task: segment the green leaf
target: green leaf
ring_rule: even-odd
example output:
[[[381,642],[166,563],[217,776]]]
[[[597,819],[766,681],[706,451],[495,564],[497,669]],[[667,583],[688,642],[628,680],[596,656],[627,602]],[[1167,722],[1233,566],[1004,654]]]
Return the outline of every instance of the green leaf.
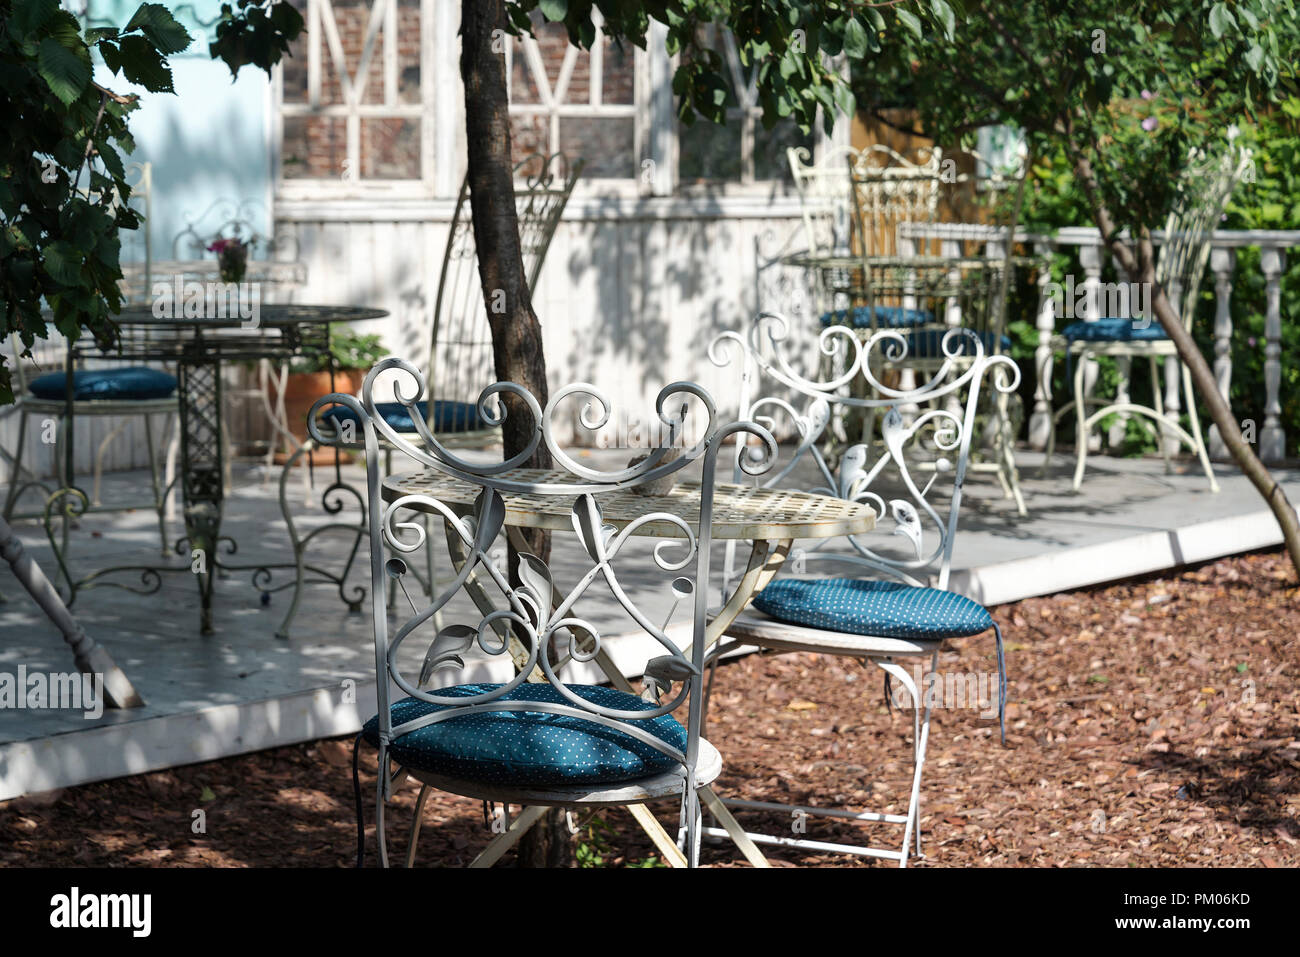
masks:
[[[81,254],[73,244],[67,241],[59,240],[46,247],[43,258],[46,272],[57,282],[63,285],[76,285],[80,280]]]
[[[1260,72],[1265,56],[1263,48],[1258,43],[1252,43],[1246,54],[1245,58],[1247,63],[1256,73]]]
[[[122,56],[118,45],[107,41],[102,41],[97,48],[104,61],[105,64],[115,76],[120,72]]]
[[[120,43],[121,67],[127,80],[140,85],[153,92],[173,92],[172,73],[162,57],[146,37],[132,34],[123,37]]]
[[[850,17],[847,22],[844,33],[844,53],[852,59],[860,59],[866,56],[868,49],[868,40],[866,32],[861,23],[855,17]]]
[[[937,22],[942,25],[945,37],[950,40],[955,38],[955,25],[956,21],[954,13],[950,6],[943,0],[931,0],[931,10]]]
[[[150,3],[142,3],[126,26],[127,30],[139,29],[163,55],[182,52],[191,44],[191,38],[185,28],[178,23],[168,9],[160,4]]]
[[[920,19],[906,9],[898,8],[896,14],[900,22],[920,40],[923,36],[923,31]]]
[[[60,8],[58,0],[15,0],[11,23],[16,32],[23,36],[30,36],[46,25]]]
[[[38,54],[38,70],[54,94],[66,105],[70,104],[80,96],[90,82],[91,68],[88,57],[80,56],[51,37],[46,37],[40,44]]]
[[[1208,21],[1211,32],[1216,39],[1221,38],[1225,32],[1236,24],[1235,19],[1225,3],[1219,2],[1212,7]]]
[[[560,22],[564,20],[568,12],[568,0],[540,0],[537,7],[548,20],[554,22]]]

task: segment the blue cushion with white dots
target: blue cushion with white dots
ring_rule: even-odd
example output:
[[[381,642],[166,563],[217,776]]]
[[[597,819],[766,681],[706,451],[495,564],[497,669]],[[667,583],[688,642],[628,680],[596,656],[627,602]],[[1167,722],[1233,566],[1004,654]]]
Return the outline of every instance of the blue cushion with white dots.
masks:
[[[899,328],[918,325],[934,321],[934,313],[930,310],[878,305],[874,306],[859,306],[849,310],[842,309],[826,312],[819,318],[822,326],[839,325],[850,325],[855,328]]]
[[[168,398],[177,389],[177,378],[162,371],[145,367],[112,368],[77,370],[73,372],[73,399],[82,401],[95,400],[144,400]],[[62,400],[66,397],[66,372],[49,372],[33,380],[29,385],[30,392],[39,399]]]
[[[1166,339],[1167,335],[1160,323],[1145,319],[1133,319],[1109,317],[1090,321],[1075,321],[1066,326],[1062,333],[1068,341],[1103,342],[1126,341],[1145,341]]]
[[[448,400],[435,400],[433,406],[433,418],[432,427],[434,432],[464,432],[477,430],[485,427],[475,404]],[[408,407],[399,402],[376,402],[376,411],[396,432],[416,432]],[[347,421],[358,422],[357,414],[347,407],[335,406],[325,412],[326,419],[337,417],[342,422]],[[427,400],[416,403],[418,413],[423,420],[429,421]]]
[[[395,761],[404,766],[457,779],[495,785],[544,787],[580,784],[612,784],[652,776],[681,766],[675,759],[621,730],[573,716],[537,711],[486,711],[452,718],[408,732],[393,740],[389,750]],[[654,706],[636,696],[604,686],[567,685],[575,694],[599,706],[628,711],[651,710]],[[639,722],[646,731],[678,750],[686,750],[686,729],[669,714]],[[551,684],[525,682],[503,696],[502,700],[568,703]],[[447,707],[408,697],[390,705],[393,726]],[[470,684],[437,689],[438,696],[468,697],[499,688],[500,684]],[[362,732],[371,744],[378,745],[378,715],[366,723]]]
[[[828,631],[892,638],[933,640],[979,634],[994,626],[993,619],[985,608],[969,598],[949,591],[894,582],[851,579],[781,579],[770,584],[754,598],[753,605],[778,620]]]

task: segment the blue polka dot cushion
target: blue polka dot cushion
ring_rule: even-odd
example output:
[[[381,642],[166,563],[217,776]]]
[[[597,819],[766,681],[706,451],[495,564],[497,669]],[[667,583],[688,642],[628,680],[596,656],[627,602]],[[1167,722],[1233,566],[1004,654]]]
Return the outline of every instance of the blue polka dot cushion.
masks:
[[[909,333],[907,337],[907,356],[911,358],[938,358],[943,356],[943,340],[948,330],[932,329]],[[1010,350],[1012,343],[1008,336],[997,338],[990,332],[977,333],[987,353]],[[956,334],[948,342],[949,350],[956,350],[956,355],[973,355],[975,350],[974,343],[968,334]]]
[[[994,622],[986,609],[971,599],[949,591],[894,582],[851,579],[791,579],[776,580],[754,598],[753,605],[774,619],[829,631],[903,639],[938,639],[979,634],[993,626]]]
[[[433,406],[433,431],[437,433],[474,431],[486,427],[474,403],[445,400],[435,400]],[[395,401],[376,403],[376,410],[396,432],[414,432],[415,428],[407,406]],[[358,423],[357,414],[347,407],[337,406],[325,410],[325,420],[335,417],[341,422],[350,421]],[[426,400],[417,403],[418,414],[427,422],[429,404]]]
[[[1078,321],[1070,323],[1063,331],[1064,336],[1068,341],[1103,342],[1128,341],[1146,341],[1167,339],[1167,335],[1159,323],[1152,320],[1116,318],[1100,318],[1095,321]]]
[[[177,388],[176,378],[162,371],[145,367],[126,367],[73,371],[73,400],[138,400],[161,399],[171,396]],[[37,398],[48,400],[64,400],[66,393],[66,372],[51,372],[37,378],[29,384],[30,391]]]
[[[836,310],[824,313],[820,318],[821,326],[840,325],[851,325],[855,328],[900,328],[934,321],[933,311],[926,309],[905,309],[899,306],[878,306],[859,306],[849,310]]]
[[[410,731],[390,744],[390,754],[402,766],[463,780],[505,786],[560,786],[580,784],[611,784],[647,777],[680,767],[679,762],[623,731],[577,717],[538,711],[487,711],[453,718]],[[631,711],[651,710],[653,706],[636,696],[604,686],[567,685],[572,692],[599,706]],[[669,714],[640,722],[643,729],[678,750],[686,750],[686,729]],[[525,683],[504,695],[502,700],[566,703],[558,691],[547,683]],[[391,704],[392,727],[446,707],[409,697]],[[469,684],[436,690],[439,696],[464,697],[486,693],[500,684]],[[371,744],[378,746],[378,716],[365,724],[362,732]]]

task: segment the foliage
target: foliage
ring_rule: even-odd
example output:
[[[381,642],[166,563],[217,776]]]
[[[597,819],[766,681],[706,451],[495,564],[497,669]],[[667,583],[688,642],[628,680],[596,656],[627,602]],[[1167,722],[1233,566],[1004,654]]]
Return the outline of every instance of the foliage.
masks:
[[[47,304],[56,329],[70,339],[78,339],[83,326],[99,339],[112,338],[110,314],[120,311],[119,229],[137,229],[140,217],[126,205],[131,193],[121,155],[135,148],[125,120],[136,104],[135,96],[119,96],[92,81],[92,51],[117,75],[150,91],[172,91],[172,78],[166,57],[187,48],[191,39],[163,5],[144,2],[123,28],[83,29],[55,0],[0,0],[0,87],[6,104],[6,135],[0,156],[0,290],[0,339],[16,332],[24,350],[49,334],[41,303]],[[13,402],[10,370],[0,356],[0,405]]]
[[[1118,229],[1158,228],[1174,203],[1189,148],[1224,141],[1230,127],[1250,121],[1261,107],[1296,87],[1294,55],[1300,44],[1300,24],[1293,0],[1243,0],[1231,6],[1216,0],[1138,0],[1120,5],[1108,0],[1017,7],[1013,17],[991,0],[969,0],[954,39],[941,32],[903,33],[883,51],[880,61],[854,71],[854,86],[864,103],[882,103],[881,84],[897,84],[904,76],[907,96],[918,112],[924,134],[942,143],[961,143],[982,125],[1005,124],[1023,129],[1033,157],[1066,157],[1069,169],[1086,160],[1097,177],[1098,195],[1087,202],[1090,215],[1099,203],[1109,210]]]
[[[293,365],[293,372],[314,372],[329,371],[331,356],[335,362],[335,368],[342,370],[368,370],[390,353],[382,343],[381,336],[374,334],[361,334],[344,324],[335,323],[330,326],[328,355],[314,356],[296,360]]]
[[[268,70],[289,52],[290,45],[303,30],[303,20],[301,14],[292,4],[278,0],[237,0],[238,13],[227,3],[222,3],[220,20],[216,24],[215,37],[210,46],[211,58],[224,60],[234,78],[242,66],[252,64]]]
[[[991,0],[967,0],[955,42],[942,33],[903,34],[873,62],[853,71],[856,98],[869,112],[900,105],[915,107],[921,133],[941,143],[965,145],[981,125],[1006,124],[1022,129],[1034,160],[1022,223],[1036,232],[1095,222],[1099,209],[1109,213],[1115,229],[1138,235],[1161,226],[1176,201],[1189,148],[1222,145],[1236,129],[1256,139],[1258,179],[1242,187],[1224,225],[1272,228],[1296,224],[1296,51],[1300,49],[1300,22],[1293,0],[1140,0],[1120,5],[1104,0],[1017,7],[1013,18]],[[1253,372],[1263,364],[1259,349],[1242,350],[1243,342],[1262,343],[1262,277],[1248,265],[1257,253],[1245,252],[1239,259],[1233,303],[1237,331],[1234,346],[1234,405],[1261,423],[1262,380]],[[1017,357],[1028,363],[1037,338],[1031,318],[1009,325]],[[1212,276],[1204,285],[1197,333],[1205,349],[1212,338]],[[1052,279],[1081,271],[1072,252],[1055,254]],[[1097,194],[1089,196],[1075,176],[1082,166],[1096,174]],[[1053,392],[1058,403],[1069,397],[1062,363],[1057,363]],[[1145,363],[1134,364],[1134,395],[1149,390]],[[1150,438],[1130,427],[1128,448],[1150,447]],[[1100,389],[1114,384],[1114,364],[1102,361]],[[1284,350],[1296,349],[1294,324],[1284,322]],[[1022,296],[1020,316],[1034,315],[1033,300]],[[1285,289],[1296,288],[1289,269]],[[1292,131],[1279,136],[1279,123]]]
[[[192,39],[163,4],[143,3],[123,27],[85,28],[55,0],[0,0],[0,91],[4,94],[6,135],[0,156],[0,340],[15,332],[25,351],[50,333],[43,307],[47,307],[56,330],[73,342],[85,331],[106,343],[116,335],[112,319],[121,309],[120,229],[138,229],[140,216],[128,206],[131,192],[122,158],[135,150],[126,118],[138,103],[135,95],[121,95],[92,81],[93,57],[97,55],[114,76],[152,92],[174,92],[168,56],[187,50]],[[239,14],[225,5],[212,50],[235,70],[247,62],[269,70],[301,28],[301,17],[289,3],[239,1]],[[14,401],[8,364],[0,355],[0,406]]]
[[[905,34],[918,37],[932,31],[955,43],[956,16],[947,0],[930,0],[875,6],[849,0],[765,0],[646,0],[640,4],[622,0],[511,0],[506,7],[516,35],[533,30],[532,12],[537,11],[548,21],[564,23],[571,43],[589,49],[595,39],[593,12],[600,11],[604,35],[645,48],[652,20],[665,25],[667,53],[681,56],[672,83],[680,120],[690,125],[699,115],[718,124],[725,123],[727,107],[737,105],[721,52],[704,44],[701,27],[710,24],[726,25],[734,36],[742,66],[754,68],[764,128],[771,130],[781,119],[792,118],[805,133],[814,126],[819,112],[828,131],[837,112],[854,113],[854,90],[839,73],[832,59],[842,56],[855,63],[881,56],[888,36]]]
[[[609,824],[599,815],[593,814],[586,819],[579,828],[574,855],[576,866],[582,868],[599,868],[607,866],[611,857],[617,857],[617,852],[610,842],[615,833]],[[630,860],[621,862],[624,866],[634,868],[655,868],[665,866],[660,858],[653,854],[641,860]]]
[[[1253,151],[1252,173],[1237,187],[1221,228],[1289,230],[1300,229],[1300,97],[1292,96],[1260,114],[1257,122],[1243,127],[1240,134]],[[1233,367],[1229,399],[1238,420],[1255,422],[1257,438],[1264,419],[1265,278],[1260,270],[1260,251],[1250,247],[1237,250],[1231,297],[1233,328],[1230,350]],[[1087,223],[1087,202],[1062,150],[1035,162],[1032,172],[1037,189],[1027,191],[1024,223],[1030,231],[1050,233],[1061,227]],[[1285,267],[1281,281],[1282,341],[1281,422],[1289,440],[1288,450],[1294,454],[1300,441],[1300,309],[1300,259],[1292,257]],[[1021,383],[1026,401],[1032,401],[1032,358],[1038,339],[1033,319],[1037,306],[1033,288],[1021,289],[1010,314],[1028,317],[1008,324],[1013,343],[1012,353],[1027,374]],[[1213,275],[1207,268],[1192,331],[1204,355],[1213,358],[1216,303]],[[1076,251],[1061,248],[1053,254],[1052,280],[1062,282],[1066,274],[1083,275]],[[1154,439],[1134,423],[1130,425],[1125,451],[1135,454],[1155,450]],[[1052,389],[1056,407],[1068,401],[1071,386],[1065,377],[1064,362],[1054,364]],[[1140,397],[1149,395],[1150,375],[1145,363],[1134,364],[1130,393]],[[1117,374],[1112,359],[1100,358],[1099,394],[1112,394]],[[1108,266],[1103,279],[1118,278]]]

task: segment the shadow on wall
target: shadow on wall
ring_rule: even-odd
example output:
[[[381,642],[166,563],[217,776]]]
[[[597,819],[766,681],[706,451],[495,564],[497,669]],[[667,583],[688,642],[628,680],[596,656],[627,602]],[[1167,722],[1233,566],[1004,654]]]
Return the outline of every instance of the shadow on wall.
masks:
[[[694,190],[665,213],[665,200],[650,200],[634,216],[617,216],[626,203],[611,196],[585,201],[589,216],[562,224],[566,260],[567,295],[573,304],[568,316],[569,329],[561,344],[548,335],[548,345],[563,347],[547,355],[552,383],[587,380],[607,390],[616,405],[625,405],[629,414],[651,413],[655,394],[666,383],[681,379],[697,381],[714,393],[724,411],[733,373],[715,368],[706,355],[710,342],[722,331],[746,327],[758,308],[755,238],[767,232],[782,239],[799,225],[798,217],[763,218],[727,216],[722,188]],[[555,264],[547,264],[551,282],[558,281]],[[554,306],[554,293],[544,305]],[[548,317],[539,311],[545,328]]]

